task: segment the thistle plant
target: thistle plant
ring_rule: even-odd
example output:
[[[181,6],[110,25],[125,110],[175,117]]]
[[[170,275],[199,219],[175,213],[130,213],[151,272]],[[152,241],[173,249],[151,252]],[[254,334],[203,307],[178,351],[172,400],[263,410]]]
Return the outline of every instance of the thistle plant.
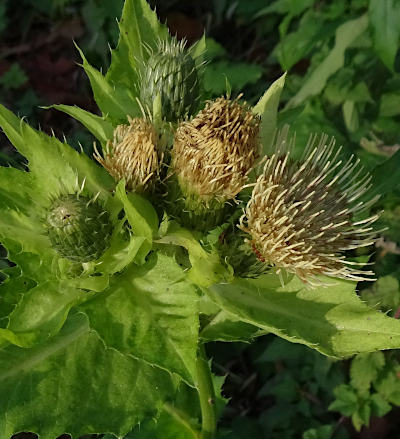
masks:
[[[5,278],[0,287],[0,437],[7,439],[19,431],[33,431],[45,439],[53,439],[66,432],[75,439],[84,434],[106,432],[119,438],[131,432],[135,438],[164,436],[209,439],[216,437],[219,407],[226,403],[220,392],[220,380],[212,374],[206,350],[207,341],[248,341],[268,332],[336,358],[400,346],[400,322],[364,304],[355,291],[358,280],[372,278],[366,255],[373,252],[376,196],[388,190],[378,168],[369,177],[361,171],[356,158],[341,158],[346,154],[323,136],[313,137],[298,161],[286,136],[273,142],[277,128],[277,107],[286,76],[277,79],[254,107],[226,96],[204,102],[200,74],[208,41],[204,38],[189,48],[171,38],[145,0],[126,0],[120,25],[120,39],[105,76],[89,64],[81,51],[83,67],[88,75],[101,116],[68,105],[53,106],[79,120],[97,139],[96,161],[66,144],[33,128],[0,105],[0,125],[11,142],[27,160],[27,170],[0,167],[0,241],[6,249],[9,267],[1,271]]]

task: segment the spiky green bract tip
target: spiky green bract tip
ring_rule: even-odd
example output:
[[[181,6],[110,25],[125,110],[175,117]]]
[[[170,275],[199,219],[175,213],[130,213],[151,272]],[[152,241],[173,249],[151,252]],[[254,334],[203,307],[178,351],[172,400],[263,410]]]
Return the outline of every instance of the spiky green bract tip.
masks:
[[[77,194],[63,195],[53,201],[45,219],[46,230],[52,246],[60,255],[72,261],[81,263],[95,260],[99,258],[109,245],[112,232],[112,226],[109,213],[96,201],[88,197]]]
[[[169,40],[160,40],[155,51],[150,50],[150,55],[148,59],[142,66],[140,74],[140,88],[139,92],[141,101],[145,108],[152,109],[154,100],[160,95],[162,106],[162,118],[169,122],[176,122],[186,117],[191,115],[197,110],[200,96],[199,72],[195,62],[189,51],[185,49],[186,41],[177,41],[175,37]]]

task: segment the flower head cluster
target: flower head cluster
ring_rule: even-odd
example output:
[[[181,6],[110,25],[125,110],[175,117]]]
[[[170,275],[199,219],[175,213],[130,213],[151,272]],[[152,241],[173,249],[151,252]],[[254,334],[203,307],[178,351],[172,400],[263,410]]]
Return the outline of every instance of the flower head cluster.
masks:
[[[285,135],[278,138],[275,153],[266,159],[263,170],[254,187],[251,198],[240,221],[240,228],[250,236],[248,240],[258,258],[268,264],[295,274],[303,281],[312,285],[320,284],[317,277],[323,275],[356,281],[363,280],[372,280],[373,272],[360,270],[356,262],[346,261],[344,252],[373,244],[376,234],[371,226],[377,219],[378,214],[365,218],[364,214],[378,198],[365,200],[365,194],[368,190],[371,176],[363,171],[357,160],[353,156],[346,160],[341,159],[341,148],[335,148],[334,138],[327,143],[327,136],[322,136],[317,143],[317,136],[312,137],[301,159],[297,162],[292,159],[293,141],[289,145]]]
[[[114,135],[113,139],[108,141],[102,157],[97,150],[94,157],[118,181],[125,178],[127,190],[134,191],[140,193],[153,190],[154,186],[159,174],[160,164],[160,158],[157,149],[157,135],[152,123],[144,118],[128,118],[130,124],[124,125],[118,125],[114,131]]]
[[[194,195],[206,205],[212,200],[216,200],[221,203],[234,198],[241,190],[245,183],[259,153],[259,118],[245,104],[241,104],[238,100],[230,100],[223,97],[207,103],[205,108],[190,121],[181,123],[176,132],[172,154],[172,167],[184,195]]]

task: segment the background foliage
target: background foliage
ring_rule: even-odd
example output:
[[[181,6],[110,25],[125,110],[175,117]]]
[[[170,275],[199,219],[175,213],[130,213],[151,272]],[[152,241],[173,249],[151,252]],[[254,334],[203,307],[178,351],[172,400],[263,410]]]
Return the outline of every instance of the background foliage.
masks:
[[[386,186],[373,189],[384,194],[378,207],[385,210],[380,221],[384,231],[374,256],[378,281],[371,285],[359,285],[360,296],[369,304],[396,318],[400,315],[400,186],[395,182],[400,181],[400,2],[396,0],[338,0],[334,1],[294,0],[180,1],[150,1],[172,32],[192,43],[201,37],[205,28],[208,37],[207,66],[205,74],[206,93],[210,97],[221,95],[228,80],[234,95],[242,91],[251,104],[285,69],[289,72],[281,99],[280,124],[291,122],[301,143],[313,132],[323,131],[332,134],[370,170],[392,156],[393,168],[376,171],[388,174]],[[240,343],[209,346],[216,373],[226,377],[222,395],[232,400],[223,411],[220,438],[300,438],[308,439],[349,438],[397,438],[400,397],[400,366],[397,352],[362,354],[349,361],[332,361],[309,349],[266,335],[251,345]],[[123,0],[24,0],[17,3],[7,0],[0,3],[0,96],[2,102],[49,133],[52,126],[60,138],[64,135],[71,144],[90,153],[93,139],[78,123],[54,110],[40,110],[37,106],[55,103],[76,104],[90,111],[97,112],[86,79],[77,63],[81,60],[71,41],[76,40],[93,66],[105,69],[110,62],[108,44],[115,46],[118,34],[116,19],[121,13]],[[0,147],[0,165],[24,166],[21,158],[2,136]],[[144,426],[140,432],[132,432],[131,438],[152,437],[151,426]],[[32,438],[29,434],[20,434],[17,439]]]

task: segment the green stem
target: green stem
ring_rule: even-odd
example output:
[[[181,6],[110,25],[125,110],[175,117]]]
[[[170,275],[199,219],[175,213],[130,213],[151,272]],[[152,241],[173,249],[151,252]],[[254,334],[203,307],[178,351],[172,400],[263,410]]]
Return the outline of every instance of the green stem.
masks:
[[[202,417],[202,422],[201,439],[212,439],[215,437],[217,420],[215,409],[215,395],[211,372],[203,344],[200,344],[197,362],[198,384],[198,388]]]

